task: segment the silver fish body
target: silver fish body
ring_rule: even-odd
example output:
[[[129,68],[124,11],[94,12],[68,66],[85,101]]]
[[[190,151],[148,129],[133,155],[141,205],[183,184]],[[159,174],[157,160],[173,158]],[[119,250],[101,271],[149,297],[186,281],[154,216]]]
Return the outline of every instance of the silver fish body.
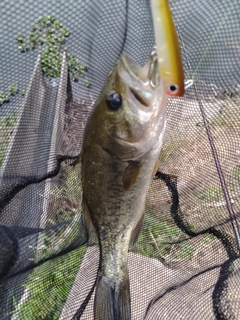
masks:
[[[80,167],[83,191],[83,213],[90,239],[96,238],[100,248],[100,270],[97,283],[94,307],[94,316],[96,320],[131,320],[131,310],[129,281],[127,265],[128,251],[136,242],[140,233],[143,220],[146,196],[150,182],[158,166],[158,160],[161,148],[165,126],[167,98],[163,91],[158,72],[156,54],[151,54],[148,63],[144,68],[140,68],[125,55],[122,56],[108,78],[98,102],[88,121],[85,132],[82,151],[75,166],[78,171]]]

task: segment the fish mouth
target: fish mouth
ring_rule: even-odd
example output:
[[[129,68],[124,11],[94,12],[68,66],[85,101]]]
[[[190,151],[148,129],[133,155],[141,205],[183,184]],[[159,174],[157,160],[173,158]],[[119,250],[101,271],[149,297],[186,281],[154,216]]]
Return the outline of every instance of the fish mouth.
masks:
[[[160,77],[156,48],[155,47],[151,53],[146,65],[142,68],[133,61],[127,55],[123,54],[121,58],[121,65],[119,71],[119,73],[124,81],[128,87],[133,96],[138,100],[139,103],[145,107],[151,106],[155,90],[159,87],[161,82]]]
[[[123,54],[122,59],[122,63],[125,69],[130,76],[143,86],[149,86],[153,88],[154,88],[160,85],[160,76],[157,56],[156,47],[154,47],[146,64],[143,68],[142,68],[133,61],[127,55]]]

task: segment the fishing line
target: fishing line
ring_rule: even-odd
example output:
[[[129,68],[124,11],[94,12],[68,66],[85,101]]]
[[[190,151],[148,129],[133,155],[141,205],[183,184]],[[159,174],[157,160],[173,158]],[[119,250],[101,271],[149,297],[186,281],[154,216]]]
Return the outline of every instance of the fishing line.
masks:
[[[206,131],[214,160],[217,171],[220,181],[225,200],[226,200],[227,207],[231,222],[235,236],[239,252],[240,252],[240,235],[234,211],[232,207],[231,199],[229,193],[228,188],[226,184],[222,168],[219,159],[215,144],[211,133],[210,127],[208,123],[206,114],[204,108],[204,107],[200,98],[200,94],[198,88],[195,83],[196,82],[193,82],[193,86],[197,101],[202,115],[203,121]],[[186,63],[191,74],[192,70],[191,65],[184,47],[183,45],[182,51],[186,58]],[[181,34],[178,29],[178,35],[181,42],[182,44],[183,42],[183,38],[182,40]],[[206,50],[204,55],[205,56],[207,51]],[[228,13],[230,12],[228,9]],[[232,8],[233,10],[233,5]],[[226,19],[226,14],[225,17]],[[216,36],[216,31],[215,34]]]
[[[218,26],[213,34],[213,35],[203,53],[203,54],[200,59],[195,69],[192,74],[192,80],[194,81],[195,74],[196,74],[206,56],[211,47],[213,42],[218,34],[218,33],[223,25],[228,16],[234,8],[237,3],[237,0],[235,0],[225,13],[225,14],[220,21]],[[182,39],[181,42],[183,43]],[[187,58],[186,54],[185,55]]]

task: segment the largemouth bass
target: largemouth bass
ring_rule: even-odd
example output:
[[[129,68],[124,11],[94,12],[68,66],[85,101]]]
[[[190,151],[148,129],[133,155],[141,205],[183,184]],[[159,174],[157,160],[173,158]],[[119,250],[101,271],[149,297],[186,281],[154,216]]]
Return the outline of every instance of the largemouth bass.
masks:
[[[136,242],[140,233],[144,215],[145,200],[150,182],[158,167],[158,160],[162,144],[165,125],[167,98],[160,81],[156,51],[154,51],[145,67],[141,68],[129,59],[126,55],[122,55],[116,66],[110,74],[106,82],[98,103],[90,117],[87,124],[84,137],[82,151],[75,165],[75,169],[81,173],[83,193],[83,215],[91,241],[95,233],[100,249],[100,270],[98,277],[94,306],[94,320],[131,320],[131,314],[129,282],[127,265],[128,251]]]

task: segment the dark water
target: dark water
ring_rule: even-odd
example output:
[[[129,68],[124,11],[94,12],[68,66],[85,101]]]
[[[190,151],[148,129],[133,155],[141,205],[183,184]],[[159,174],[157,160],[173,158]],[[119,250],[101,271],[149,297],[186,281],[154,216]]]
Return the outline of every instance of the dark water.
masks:
[[[1,36],[0,47],[0,91],[5,91],[11,83],[16,83],[21,91],[26,89],[38,54],[37,50],[21,54],[15,41],[16,34],[29,32],[29,26],[35,23],[39,16],[54,14],[63,24],[67,28],[71,29],[71,34],[67,42],[68,49],[82,62],[90,67],[88,77],[94,82],[91,90],[86,90],[81,82],[73,85],[75,94],[78,98],[89,99],[89,92],[96,96],[103,81],[115,63],[119,55],[123,49],[140,63],[144,62],[153,43],[153,37],[147,0],[136,0],[94,1],[87,0],[33,1],[22,0],[16,1],[9,0],[0,2],[0,12],[1,16],[0,23]],[[182,40],[187,54],[187,60],[184,56],[185,74],[186,80],[192,77],[187,63],[189,61],[197,79],[220,86],[226,87],[238,84],[240,80],[240,8],[237,0],[231,1],[206,1],[172,0],[171,3],[176,24],[182,36]],[[23,99],[20,94],[9,103],[3,105],[0,109],[0,115],[17,108]]]

